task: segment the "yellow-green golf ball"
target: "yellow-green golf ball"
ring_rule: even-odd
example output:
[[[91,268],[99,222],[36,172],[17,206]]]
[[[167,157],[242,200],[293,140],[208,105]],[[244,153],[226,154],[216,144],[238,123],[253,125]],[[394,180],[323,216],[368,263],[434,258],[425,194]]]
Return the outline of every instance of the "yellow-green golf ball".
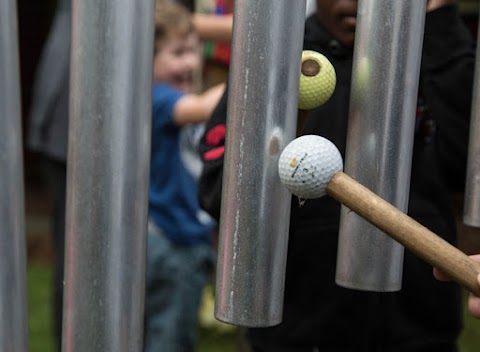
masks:
[[[307,110],[316,108],[322,105],[330,98],[334,91],[336,83],[336,75],[334,67],[325,56],[317,52],[309,50],[304,50],[302,53],[302,60],[300,80],[298,109]]]

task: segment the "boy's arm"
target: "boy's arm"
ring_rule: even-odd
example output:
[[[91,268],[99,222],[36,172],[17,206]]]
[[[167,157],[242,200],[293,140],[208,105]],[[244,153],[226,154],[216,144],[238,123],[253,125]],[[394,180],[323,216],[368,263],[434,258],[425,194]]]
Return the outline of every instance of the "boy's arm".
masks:
[[[196,32],[201,40],[206,40],[226,42],[230,42],[232,33],[233,21],[233,17],[231,14],[223,15],[207,14],[195,13],[192,18],[193,22]]]
[[[460,17],[456,6],[445,6],[428,13],[426,19],[421,72],[420,90],[426,104],[430,116],[434,119],[436,126],[436,133],[434,142],[446,176],[453,190],[460,190],[464,187],[470,117],[475,59],[474,40]]]
[[[179,126],[192,123],[199,123],[206,122],[210,117],[215,107],[218,103],[225,89],[225,84],[222,83],[211,88],[201,94],[187,94],[180,98],[175,105],[173,112],[173,122]]]

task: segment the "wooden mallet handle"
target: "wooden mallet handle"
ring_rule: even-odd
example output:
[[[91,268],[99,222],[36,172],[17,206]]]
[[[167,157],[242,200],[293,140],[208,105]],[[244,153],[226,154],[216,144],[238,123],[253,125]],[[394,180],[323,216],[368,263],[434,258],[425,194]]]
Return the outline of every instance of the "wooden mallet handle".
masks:
[[[436,267],[452,278],[456,282],[480,297],[480,287],[477,278],[480,273],[480,264],[474,261],[461,251],[425,227],[342,172],[337,172],[327,184],[326,193],[387,234],[426,262]]]

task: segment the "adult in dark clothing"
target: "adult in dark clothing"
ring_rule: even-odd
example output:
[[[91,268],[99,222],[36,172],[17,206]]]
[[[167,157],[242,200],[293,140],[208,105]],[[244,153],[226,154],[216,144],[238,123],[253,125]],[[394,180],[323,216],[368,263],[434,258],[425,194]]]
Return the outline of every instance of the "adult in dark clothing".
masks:
[[[53,327],[57,352],[61,349],[63,293],[64,250],[66,183],[68,136],[69,82],[71,18],[71,0],[59,0],[57,4],[57,10],[37,69],[29,125],[29,131],[27,142],[30,149],[39,153],[42,157],[42,164],[46,179],[48,188],[52,197],[52,229],[54,249],[53,310]]]
[[[249,330],[248,337],[254,351],[296,352],[329,351],[393,351],[425,352],[456,351],[456,340],[462,328],[461,291],[457,285],[438,281],[432,276],[432,268],[409,252],[405,252],[402,291],[393,293],[380,293],[351,290],[335,285],[335,272],[340,210],[340,205],[329,197],[308,201],[300,209],[298,200],[293,196],[287,265],[283,323],[275,327]],[[474,41],[459,17],[457,8],[452,0],[428,0],[424,40],[411,180],[409,215],[450,242],[455,243],[456,231],[449,191],[463,188],[465,176],[466,157],[474,64]],[[317,13],[306,20],[304,48],[319,51],[328,57],[337,71],[337,86],[332,98],[323,106],[310,113],[303,134],[320,134],[335,143],[344,158],[351,81],[353,46],[357,0],[317,0]],[[200,182],[200,198],[202,206],[215,217],[219,219],[227,100],[225,95],[208,123],[201,147],[205,167]]]

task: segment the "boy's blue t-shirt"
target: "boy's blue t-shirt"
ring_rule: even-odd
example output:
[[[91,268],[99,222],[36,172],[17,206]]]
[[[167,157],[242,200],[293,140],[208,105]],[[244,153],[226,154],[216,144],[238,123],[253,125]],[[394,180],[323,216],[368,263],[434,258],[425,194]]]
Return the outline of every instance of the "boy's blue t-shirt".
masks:
[[[155,84],[153,88],[152,131],[151,161],[149,195],[149,217],[156,225],[160,227],[168,238],[175,243],[181,245],[190,245],[211,242],[212,221],[200,208],[197,195],[197,181],[182,156],[182,148],[180,135],[182,128],[173,123],[173,110],[176,103],[185,94],[165,84]]]

